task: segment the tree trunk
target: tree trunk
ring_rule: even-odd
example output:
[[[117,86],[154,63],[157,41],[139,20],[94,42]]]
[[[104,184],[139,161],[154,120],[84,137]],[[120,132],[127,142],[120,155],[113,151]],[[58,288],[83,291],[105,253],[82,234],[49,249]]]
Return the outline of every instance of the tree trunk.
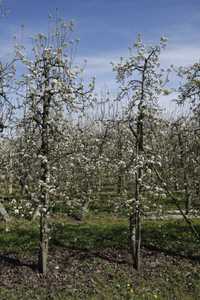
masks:
[[[136,175],[135,188],[135,198],[133,201],[132,213],[130,217],[130,245],[131,253],[133,261],[133,267],[138,271],[140,271],[140,265],[141,265],[140,261],[140,257],[141,237],[141,225],[140,206],[140,183],[141,173],[142,175],[141,169],[139,169]]]
[[[189,214],[191,207],[191,195],[187,194],[185,204],[185,208],[186,214]]]
[[[49,173],[49,165],[47,157],[48,157],[48,137],[44,130],[44,133],[42,139],[42,144],[41,146],[43,158],[42,165],[42,175],[41,180],[42,184],[41,189],[41,193],[40,198],[41,196],[40,206],[41,204],[40,211],[40,240],[39,259],[39,271],[44,274],[48,273],[47,272],[47,268],[48,248],[48,240],[49,236],[48,221],[49,198],[48,187],[50,174]]]
[[[10,196],[13,192],[13,162],[12,151],[10,151],[9,156],[9,170],[10,168],[9,172],[8,187],[8,194],[10,194]]]
[[[120,122],[117,122],[117,157],[118,161],[121,161],[122,159],[122,133],[120,127]],[[118,173],[117,184],[117,194],[120,195],[122,191],[123,185],[122,177],[123,179],[122,171],[123,173],[122,167],[119,167]]]
[[[190,210],[191,206],[191,196],[189,192],[189,179],[187,174],[186,163],[186,156],[187,158],[185,146],[181,133],[179,131],[178,136],[178,140],[180,149],[181,165],[181,166],[183,170],[183,177],[184,191],[184,195],[185,201],[184,199],[185,205],[185,210],[186,214],[188,214]]]
[[[130,241],[131,243],[130,247],[133,261],[133,266],[139,273],[140,269],[141,261],[140,257],[141,239],[141,218],[140,214],[141,198],[141,184],[143,172],[143,167],[138,165],[137,168],[135,179],[135,196],[132,205],[132,212],[130,218]],[[136,151],[136,164],[138,164],[140,157],[141,159],[141,155],[143,152],[143,120],[144,116],[143,113],[142,100],[139,109],[140,107],[140,112],[138,116],[137,125],[137,130]]]
[[[118,174],[117,185],[117,194],[120,195],[121,195],[122,191],[122,187],[123,183],[122,178],[122,174],[120,174],[121,170],[120,170]]]
[[[191,208],[191,194],[189,192],[189,182],[187,174],[187,170],[184,168],[184,164],[183,166],[184,170],[184,184],[185,200],[185,208],[186,214],[189,214],[189,212]]]
[[[40,205],[41,209],[40,214],[40,243],[38,263],[39,265],[39,271],[45,275],[47,272],[48,249],[49,231],[48,225],[49,195],[48,187],[50,182],[49,159],[49,117],[50,109],[51,95],[48,94],[48,89],[47,90],[42,98],[43,104],[42,120],[41,143],[41,153],[42,157],[41,170],[42,171],[41,176],[41,180],[42,186],[41,184]],[[44,68],[44,76],[46,80],[45,87],[48,88],[49,82],[49,75],[48,62],[46,66],[44,62],[45,67]]]
[[[49,235],[48,222],[48,218],[47,213],[44,209],[40,214],[40,242],[39,257],[38,261],[39,265],[39,272],[45,275],[47,273],[47,269],[48,251],[48,245]]]

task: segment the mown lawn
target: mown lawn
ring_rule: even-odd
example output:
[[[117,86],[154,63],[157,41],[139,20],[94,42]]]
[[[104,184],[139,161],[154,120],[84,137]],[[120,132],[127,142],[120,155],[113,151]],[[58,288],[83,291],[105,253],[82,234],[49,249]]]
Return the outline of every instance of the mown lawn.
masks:
[[[83,223],[77,223],[58,215],[51,220],[51,231],[49,265],[49,272],[46,278],[37,273],[37,254],[39,232],[37,223],[18,220],[13,220],[8,233],[4,231],[3,225],[0,226],[0,300],[51,299],[55,300],[72,299],[173,299],[200,299],[200,255],[199,244],[192,235],[187,225],[182,221],[145,221],[142,234],[143,238],[142,251],[142,268],[140,276],[132,267],[128,251],[128,225],[126,219],[109,216],[91,216]],[[197,229],[200,233],[200,220],[194,220]]]

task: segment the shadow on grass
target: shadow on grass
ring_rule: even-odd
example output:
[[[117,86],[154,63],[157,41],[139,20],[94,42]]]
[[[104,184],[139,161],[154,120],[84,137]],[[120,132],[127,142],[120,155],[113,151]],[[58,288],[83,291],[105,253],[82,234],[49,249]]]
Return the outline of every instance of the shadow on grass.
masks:
[[[33,271],[37,271],[38,268],[37,264],[31,263],[32,262],[27,262],[27,263],[22,261],[15,257],[9,256],[14,254],[8,254],[6,255],[0,255],[0,265],[4,264],[8,265],[17,266],[21,266],[19,267],[25,266],[31,268]]]
[[[195,260],[200,260],[200,241],[197,240],[191,232],[188,226],[182,221],[178,220],[179,221],[163,222],[158,223],[154,222],[148,222],[143,229],[142,233],[143,237],[143,246],[151,250],[162,252],[168,255],[177,256],[184,258],[187,258]],[[200,223],[195,225],[197,232],[200,232]]]
[[[114,226],[115,225],[94,225],[90,224],[68,225],[54,224],[52,232],[52,236],[51,245],[63,247],[67,247],[79,249],[86,249],[90,250],[110,248],[114,248],[119,249],[126,248],[128,235],[127,232],[127,226],[118,224]]]
[[[36,250],[37,248],[38,241],[39,235],[37,228],[29,226],[21,228],[22,227],[18,226],[11,228],[9,232],[6,232],[2,230],[0,230],[0,251],[8,252],[10,251],[19,252],[23,251],[32,252]]]
[[[77,250],[72,253],[82,259],[88,257],[96,256],[108,260],[118,262],[123,262],[119,259],[113,255],[106,255],[104,250],[110,249],[109,253],[112,254],[112,249],[121,251],[125,250],[127,254],[128,246],[128,226],[125,224],[115,224],[107,222],[100,224],[85,223],[83,224],[62,224],[58,221],[52,225],[51,232],[50,248],[60,248]],[[193,260],[200,261],[199,243],[194,238],[190,232],[189,228],[182,221],[164,222],[151,222],[149,221],[144,224],[142,232],[142,246],[150,250],[161,252],[167,255],[188,258]],[[18,223],[13,225],[9,233],[5,233],[0,227],[0,254],[1,252],[0,260],[10,264],[21,266],[28,266],[34,269],[37,267],[30,263],[24,263],[19,260],[8,255],[4,255],[4,253],[13,253],[17,254],[26,253],[35,254],[35,252],[38,248],[39,234],[39,230],[37,224],[33,224],[28,222]],[[196,224],[198,232],[200,230],[200,224]]]
[[[127,225],[121,224],[113,225],[89,225],[85,224],[73,225],[67,225],[55,224],[53,231],[51,245],[72,249],[90,251],[109,249],[128,250],[128,229]],[[171,222],[160,222],[162,223],[154,222],[144,224],[142,232],[142,247],[154,251],[163,253],[166,255],[190,259],[196,261],[200,261],[200,244],[191,233],[189,228],[181,221],[173,221]],[[196,228],[200,233],[200,225],[197,224]]]
[[[16,223],[16,225],[11,227],[9,232],[5,232],[1,227],[0,230],[0,265],[4,265],[21,266],[25,266],[30,268],[35,271],[37,270],[37,265],[32,262],[27,261],[27,259],[23,258],[17,258],[22,256],[26,253],[30,257],[32,253],[36,252],[38,245],[38,240],[39,234],[38,229],[34,226],[27,225],[23,223],[23,224]]]

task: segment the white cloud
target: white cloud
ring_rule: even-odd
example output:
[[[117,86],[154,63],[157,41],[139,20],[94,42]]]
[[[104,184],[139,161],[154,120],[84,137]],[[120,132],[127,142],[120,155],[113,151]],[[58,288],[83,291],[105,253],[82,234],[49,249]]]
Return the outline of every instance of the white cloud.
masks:
[[[119,55],[116,55],[116,53],[111,53],[106,55],[102,54],[99,54],[95,56],[85,56],[87,57],[79,56],[76,60],[79,64],[85,60],[87,61],[86,66],[86,72],[95,75],[106,75],[104,74],[112,73],[112,67],[111,62],[117,62],[115,61],[119,60]]]
[[[113,72],[111,62],[118,62],[119,60],[120,55],[115,52],[116,53],[112,52],[105,55],[106,54],[99,54],[95,56],[88,56],[86,57],[80,56],[76,58],[76,63],[81,64],[86,60],[87,62],[86,64],[84,73],[87,79],[94,77],[96,78],[96,89],[98,92],[107,88],[114,93],[116,89],[115,73]]]
[[[111,90],[116,89],[115,76],[114,71],[113,73],[111,62],[118,62],[121,56],[126,56],[127,50],[123,48],[121,51],[106,53],[108,54],[99,54],[95,56],[94,55],[85,57],[78,57],[76,61],[79,63],[84,61],[85,58],[87,61],[85,72],[86,77],[96,76],[97,88],[98,90],[102,89],[106,86],[110,87]],[[165,68],[169,67],[172,63],[175,66],[187,66],[192,64],[200,59],[200,53],[198,45],[191,45],[183,44],[181,45],[172,45],[167,48],[161,55],[161,65]],[[172,82],[173,80],[173,85],[178,85],[178,80],[174,73],[171,77]]]
[[[176,46],[166,49],[161,55],[161,61],[164,66],[168,66],[172,64],[179,66],[183,65],[183,66],[192,64],[200,59],[200,45],[199,47],[194,45],[195,46],[189,45],[179,45],[181,46]]]

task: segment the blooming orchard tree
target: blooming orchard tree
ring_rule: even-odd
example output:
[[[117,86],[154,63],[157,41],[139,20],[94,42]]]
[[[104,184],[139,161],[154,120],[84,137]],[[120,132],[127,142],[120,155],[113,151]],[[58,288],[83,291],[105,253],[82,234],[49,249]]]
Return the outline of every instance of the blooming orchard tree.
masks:
[[[10,133],[13,126],[13,114],[15,110],[16,105],[15,104],[13,95],[14,89],[15,70],[14,59],[12,59],[8,62],[1,60],[0,63],[0,140],[1,162],[1,173],[2,177],[0,180],[0,182],[3,182],[5,183],[3,191],[5,191],[5,186],[6,184],[4,179],[8,178],[9,183],[10,192],[12,192],[12,157],[10,144],[12,144],[11,139]],[[0,15],[4,17],[6,10],[1,0],[0,5]],[[8,153],[10,154],[8,157]],[[5,208],[4,209],[5,212]]]
[[[189,67],[179,67],[178,74],[182,80],[181,84],[179,88],[179,93],[177,101],[180,104],[189,104],[191,113],[190,120],[190,137],[188,140],[190,147],[190,154],[194,153],[191,160],[190,158],[190,163],[192,163],[195,174],[194,178],[196,179],[196,183],[193,184],[196,186],[196,191],[198,195],[199,185],[199,173],[200,151],[200,141],[199,137],[200,129],[200,63],[198,62]]]
[[[120,62],[113,66],[120,89],[117,99],[113,99],[107,91],[99,98],[93,95],[94,82],[88,83],[87,89],[82,79],[82,69],[74,64],[74,51],[78,42],[70,40],[73,27],[72,23],[56,19],[54,26],[47,35],[39,34],[34,38],[32,52],[28,54],[23,46],[16,46],[16,69],[21,63],[19,79],[15,81],[15,68],[13,62],[6,64],[0,63],[0,182],[1,196],[7,198],[7,207],[13,209],[15,215],[30,219],[39,214],[40,222],[40,238],[38,262],[40,273],[47,274],[48,246],[50,234],[49,215],[59,211],[81,221],[90,208],[92,212],[106,211],[114,215],[118,213],[129,216],[130,238],[130,248],[134,266],[139,272],[141,262],[140,253],[142,216],[149,212],[162,211],[164,207],[178,208],[194,235],[200,240],[199,235],[187,214],[199,205],[200,186],[199,182],[200,170],[200,106],[199,102],[200,88],[200,67],[198,63],[189,68],[180,68],[178,73],[184,81],[180,88],[178,102],[183,103],[189,101],[192,113],[186,118],[180,118],[173,120],[163,117],[158,105],[158,100],[161,94],[169,95],[169,90],[165,88],[168,78],[164,70],[160,68],[160,55],[166,44],[166,39],[162,37],[158,46],[145,46],[139,36],[130,53],[129,58],[121,58]],[[0,212],[5,210],[0,204]],[[14,114],[16,108],[20,109]]]
[[[49,229],[48,222],[50,193],[54,191],[54,178],[52,178],[52,171],[50,163],[50,157],[55,146],[56,138],[62,128],[60,122],[68,111],[72,112],[75,118],[76,112],[83,109],[91,101],[91,92],[93,88],[93,83],[91,83],[88,90],[84,90],[83,83],[79,76],[80,71],[77,67],[73,67],[71,54],[73,50],[73,45],[68,38],[72,30],[72,24],[61,20],[59,20],[48,37],[40,33],[34,40],[34,45],[33,52],[30,59],[25,56],[22,48],[18,47],[17,56],[26,68],[26,72],[22,76],[21,82],[23,82],[22,90],[24,93],[24,107],[26,107],[26,113],[24,118],[24,122],[30,122],[37,133],[38,138],[36,147],[37,149],[37,157],[40,161],[41,168],[39,174],[38,180],[40,217],[40,240],[39,263],[39,271],[45,274],[47,270]]]
[[[114,65],[114,69],[117,73],[117,79],[120,84],[120,93],[119,98],[124,101],[127,101],[127,108],[125,117],[128,121],[129,127],[135,139],[135,170],[134,197],[131,204],[130,221],[130,240],[131,252],[133,260],[133,265],[138,271],[140,268],[140,256],[141,234],[141,222],[142,200],[142,194],[145,188],[145,184],[144,180],[146,175],[147,158],[145,153],[147,149],[145,121],[150,117],[152,108],[157,108],[157,100],[163,91],[165,82],[163,77],[163,73],[160,69],[160,65],[159,58],[161,50],[165,48],[166,40],[165,38],[161,38],[160,44],[156,46],[144,46],[139,35],[133,49],[130,49],[130,56],[126,59],[121,58],[120,64]]]

